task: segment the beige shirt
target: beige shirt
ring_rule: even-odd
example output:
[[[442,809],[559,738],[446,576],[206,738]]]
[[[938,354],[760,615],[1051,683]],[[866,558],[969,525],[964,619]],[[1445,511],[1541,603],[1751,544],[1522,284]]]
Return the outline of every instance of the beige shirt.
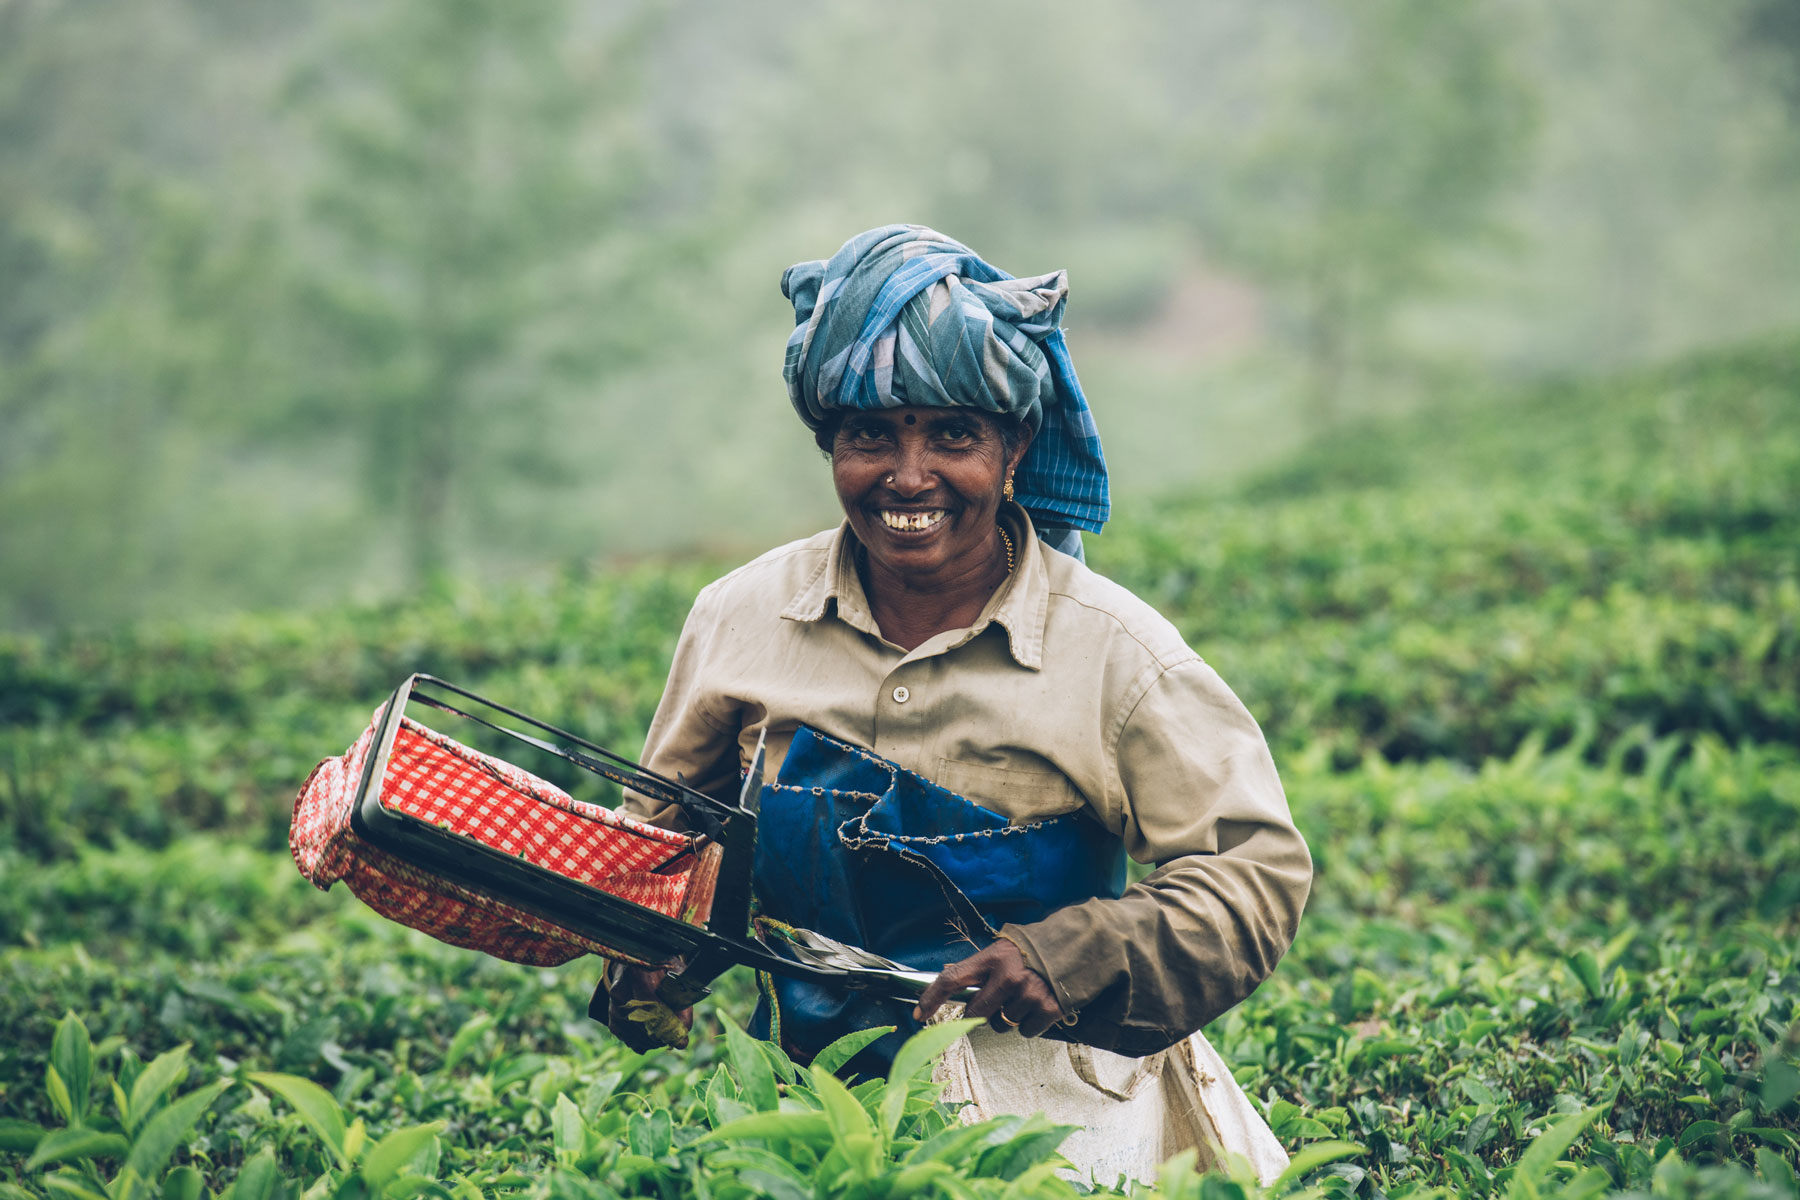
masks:
[[[644,753],[645,765],[709,792],[733,791],[761,733],[768,734],[767,776],[772,779],[799,723],[867,748],[1021,824],[1085,808],[1139,861],[1157,868],[1117,899],[1096,899],[1059,910],[1041,922],[1002,930],[1052,986],[1080,1041],[1135,1056],[1160,1050],[1237,1004],[1269,974],[1292,940],[1310,885],[1311,866],[1259,728],[1241,703],[1164,618],[1130,592],[1038,542],[1022,509],[1009,505],[1003,513],[1021,560],[972,626],[936,635],[909,653],[882,638],[855,568],[858,544],[846,525],[776,549],[702,589],[686,622]],[[641,814],[655,817],[640,797],[627,797]]]

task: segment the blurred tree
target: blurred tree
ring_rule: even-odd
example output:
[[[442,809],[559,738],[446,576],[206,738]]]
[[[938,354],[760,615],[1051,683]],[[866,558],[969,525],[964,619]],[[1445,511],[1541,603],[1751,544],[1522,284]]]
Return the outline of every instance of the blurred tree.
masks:
[[[232,428],[263,373],[256,324],[269,310],[255,284],[266,264],[267,227],[241,220],[197,179],[229,155],[240,124],[230,116],[192,120],[209,80],[192,66],[201,37],[175,2],[148,0],[142,4],[11,4],[0,6],[0,366],[0,533],[0,623],[37,625],[108,620],[157,607],[146,599],[167,586],[171,556],[191,549],[171,527],[175,511],[208,507],[195,488],[218,473],[196,468],[220,446],[201,427]]]
[[[780,222],[807,228],[797,251],[822,256],[859,229],[891,221],[926,222],[1021,274],[1071,266],[1070,256],[1097,267],[1072,283],[1081,327],[1138,322],[1161,299],[1170,275],[1167,131],[1151,52],[1165,35],[1162,17],[1137,0],[1102,7],[1071,7],[1052,14],[1026,0],[999,0],[976,7],[947,0],[921,0],[898,22],[884,6],[818,2],[803,21],[760,24],[783,35],[782,57],[740,106],[730,137],[761,152],[739,165],[740,183],[758,189],[757,201]],[[847,54],[860,66],[847,71]]]
[[[598,36],[575,26],[564,0],[405,0],[360,13],[296,82],[294,98],[313,130],[321,157],[300,270],[302,306],[313,365],[301,382],[298,410],[320,431],[353,426],[360,433],[368,494],[384,509],[398,512],[415,578],[431,578],[450,568],[454,533],[505,484],[556,481],[566,469],[555,432],[539,424],[546,396],[560,381],[615,364],[645,342],[643,309],[630,286],[654,261],[645,156],[631,126],[632,70],[650,20],[611,12]]]
[[[1800,0],[1748,0],[1743,16],[1745,39],[1752,48],[1776,60],[1782,86],[1787,99],[1796,114],[1800,114]]]
[[[790,319],[773,286],[781,268],[878,221],[936,223],[1014,270],[1072,269],[1071,328],[1097,401],[1125,400],[1104,420],[1121,479],[1189,480],[1196,435],[1234,472],[1308,422],[1268,369],[1304,356],[1319,413],[1351,382],[1409,391],[1399,340],[1491,370],[1574,372],[1693,348],[1800,320],[1800,240],[1793,235],[1800,141],[1768,78],[1798,79],[1795,0],[1589,0],[1223,0],[1127,0],[1101,8],[922,0],[905,13],[848,0],[526,0],[481,6],[466,0],[0,0],[0,626],[96,622],[389,591],[407,571],[531,569],[561,558],[703,544],[734,554],[834,517],[816,459],[783,416],[777,361]],[[1228,259],[1243,319],[1225,352],[1256,348],[1272,323],[1298,354],[1230,361],[1202,346],[1211,264]],[[1503,212],[1523,236],[1463,253]],[[1520,187],[1511,182],[1538,104],[1544,113]]]
[[[1321,425],[1335,420],[1351,366],[1376,346],[1394,309],[1432,284],[1447,251],[1491,228],[1493,205],[1521,166],[1530,122],[1529,92],[1509,64],[1507,30],[1488,8],[1427,0],[1303,0],[1286,8],[1291,47],[1275,57],[1263,104],[1242,129],[1207,139],[1206,150],[1226,165],[1226,194],[1198,216],[1216,254],[1255,275],[1284,307],[1304,348],[1314,420]]]

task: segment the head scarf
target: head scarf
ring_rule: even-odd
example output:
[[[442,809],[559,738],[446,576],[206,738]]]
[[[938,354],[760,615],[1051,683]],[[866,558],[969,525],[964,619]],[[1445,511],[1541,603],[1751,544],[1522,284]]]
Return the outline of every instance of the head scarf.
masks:
[[[1080,544],[1068,530],[1099,532],[1110,511],[1107,477],[1098,434],[1059,327],[1068,289],[1065,271],[1019,280],[984,261],[967,247],[922,225],[889,225],[850,238],[829,260],[798,263],[783,273],[782,290],[795,308],[796,327],[787,344],[783,372],[795,410],[816,431],[835,409],[873,409],[911,405],[965,406],[1021,417],[1036,434],[1014,476],[1015,496],[1052,544]]]

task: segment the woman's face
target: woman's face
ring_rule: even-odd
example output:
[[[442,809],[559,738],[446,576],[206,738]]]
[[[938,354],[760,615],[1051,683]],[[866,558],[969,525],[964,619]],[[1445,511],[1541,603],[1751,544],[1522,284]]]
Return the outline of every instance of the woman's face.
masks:
[[[832,445],[833,479],[841,505],[873,564],[922,585],[988,567],[993,554],[996,517],[1004,481],[1026,449],[1022,444],[1009,457],[998,424],[983,412],[964,407],[912,407],[850,412],[841,423]]]

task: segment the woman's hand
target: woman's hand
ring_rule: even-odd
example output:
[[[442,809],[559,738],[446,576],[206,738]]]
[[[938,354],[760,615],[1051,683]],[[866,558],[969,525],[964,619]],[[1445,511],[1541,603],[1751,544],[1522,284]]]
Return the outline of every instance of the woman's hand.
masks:
[[[659,1045],[685,1048],[694,1017],[692,1006],[678,1011],[670,1009],[656,998],[657,989],[668,972],[667,968],[648,968],[625,966],[612,976],[608,988],[608,1029],[630,1048],[643,1054]]]
[[[1025,1037],[1037,1037],[1061,1021],[1064,1016],[1047,981],[1026,964],[1017,945],[1002,937],[974,955],[946,967],[922,994],[912,1016],[918,1021],[927,1021],[950,995],[967,987],[980,989],[965,1005],[965,1016],[988,1020],[995,1033],[1015,1028]]]

